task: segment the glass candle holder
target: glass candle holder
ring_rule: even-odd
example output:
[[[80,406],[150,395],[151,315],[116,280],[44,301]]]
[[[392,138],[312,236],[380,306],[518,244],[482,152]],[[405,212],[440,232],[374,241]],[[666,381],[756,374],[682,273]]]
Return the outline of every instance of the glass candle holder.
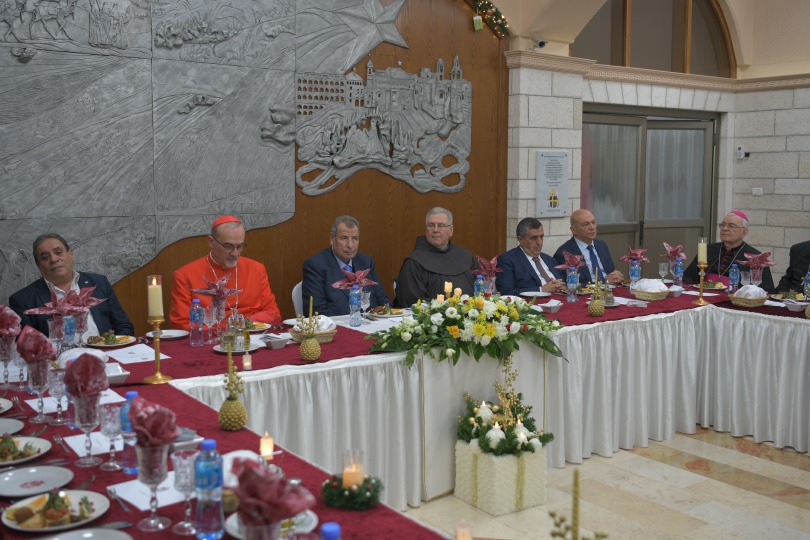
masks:
[[[362,484],[365,476],[364,471],[364,455],[362,450],[345,450],[343,462],[344,465],[342,477],[342,483],[344,488],[349,488],[353,486]]]

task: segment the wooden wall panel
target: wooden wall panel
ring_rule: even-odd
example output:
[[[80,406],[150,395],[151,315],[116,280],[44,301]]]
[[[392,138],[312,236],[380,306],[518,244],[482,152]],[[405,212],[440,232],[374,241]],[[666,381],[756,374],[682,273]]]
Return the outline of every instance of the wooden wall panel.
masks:
[[[389,295],[393,296],[392,285],[403,260],[413,248],[415,238],[424,233],[424,214],[430,207],[443,206],[453,211],[455,224],[454,241],[480,255],[491,258],[504,251],[506,212],[506,147],[508,98],[507,71],[504,58],[506,44],[487,29],[477,32],[472,29],[472,10],[466,3],[455,0],[407,0],[396,25],[409,45],[409,50],[383,43],[370,55],[376,69],[381,70],[401,63],[404,70],[417,74],[422,66],[434,69],[437,58],[443,58],[448,70],[454,55],[459,54],[464,78],[473,82],[473,138],[466,187],[456,194],[418,193],[409,186],[378,171],[366,171],[356,174],[330,193],[311,198],[296,190],[296,210],[292,219],[273,227],[249,231],[244,255],[265,264],[282,314],[286,318],[295,315],[289,291],[302,278],[302,261],[328,245],[329,229],[334,218],[342,214],[354,215],[361,223],[361,251],[374,257],[379,275]],[[114,288],[140,335],[146,332],[146,275],[161,274],[164,280],[165,307],[168,315],[173,271],[208,252],[206,236],[181,240],[166,248],[152,261],[116,284]],[[365,59],[356,66],[358,73],[365,74]]]

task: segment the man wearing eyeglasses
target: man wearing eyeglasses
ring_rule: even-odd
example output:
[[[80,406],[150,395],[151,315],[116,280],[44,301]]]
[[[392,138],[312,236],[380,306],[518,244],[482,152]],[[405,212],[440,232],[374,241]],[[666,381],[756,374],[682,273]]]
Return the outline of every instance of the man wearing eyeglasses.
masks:
[[[245,247],[245,227],[241,220],[233,216],[222,216],[213,221],[211,233],[208,237],[209,254],[178,269],[174,274],[170,319],[174,328],[188,330],[190,307],[194,298],[199,298],[203,307],[211,306],[211,297],[193,294],[190,289],[207,289],[206,280],[213,282],[228,275],[227,287],[239,291],[227,297],[226,308],[230,314],[231,309],[236,308],[240,314],[257,322],[276,324],[281,322],[280,311],[270,287],[266,269],[262,263],[240,256]]]
[[[738,268],[742,271],[747,271],[748,267],[739,263],[748,261],[744,254],[761,254],[758,250],[748,244],[744,240],[749,231],[747,214],[739,210],[732,210],[723,219],[719,226],[720,242],[714,243],[707,246],[707,260],[708,266],[705,279],[708,281],[721,282],[728,286],[729,282],[729,272],[733,264],[738,264]],[[684,273],[684,280],[693,283],[699,283],[699,270],[697,266],[697,257],[695,257]],[[771,292],[774,287],[771,273],[769,267],[764,267],[762,275],[761,289]]]
[[[470,251],[450,242],[453,232],[453,217],[451,211],[437,206],[426,213],[426,234],[416,239],[414,251],[405,259],[399,273],[396,284],[396,306],[409,307],[421,299],[430,299],[445,293],[444,282],[452,282],[454,288],[460,288],[463,294],[473,294],[474,270],[478,268],[477,262]]]

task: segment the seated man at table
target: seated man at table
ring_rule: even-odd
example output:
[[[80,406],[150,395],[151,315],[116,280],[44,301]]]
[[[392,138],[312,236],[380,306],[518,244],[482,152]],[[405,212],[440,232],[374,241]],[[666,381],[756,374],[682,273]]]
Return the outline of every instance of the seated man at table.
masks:
[[[781,279],[776,289],[779,292],[787,292],[791,290],[804,293],[802,290],[802,284],[805,277],[810,269],[810,240],[792,245],[789,254],[789,264],[784,276]]]
[[[758,250],[748,244],[744,240],[749,231],[749,224],[746,214],[739,210],[732,210],[723,219],[719,225],[721,241],[707,246],[707,259],[706,280],[715,282],[722,281],[727,287],[729,283],[728,276],[732,264],[737,263],[740,271],[747,271],[748,267],[739,263],[748,261],[744,254],[761,254]],[[699,283],[699,270],[697,266],[697,258],[696,256],[684,272],[684,280],[695,284]],[[760,287],[767,291],[772,291],[774,287],[771,273],[769,267],[764,267]]]
[[[45,303],[51,302],[51,291],[60,299],[64,298],[70,290],[77,292],[84,288],[96,287],[90,296],[106,300],[90,308],[87,319],[87,330],[82,337],[96,336],[111,330],[118,335],[134,335],[134,327],[124,311],[107,278],[101,275],[74,271],[75,253],[64,238],[57,234],[43,234],[36,238],[33,244],[33,257],[42,277],[24,288],[14,293],[9,299],[9,305],[21,318],[21,324],[31,326],[47,336],[49,315],[27,315],[23,312],[29,309],[43,307]]]
[[[586,209],[580,209],[573,212],[570,218],[570,227],[573,237],[560,246],[554,254],[554,258],[558,265],[565,264],[564,251],[574,255],[584,256],[585,266],[581,266],[578,271],[581,284],[585,285],[591,282],[595,282],[595,268],[599,268],[599,279],[614,285],[621,284],[624,278],[623,274],[616,269],[606,243],[597,239],[597,224],[594,215]]]
[[[330,247],[305,260],[303,267],[302,298],[302,305],[307,306],[311,296],[313,300],[313,310],[325,316],[345,315],[349,314],[349,289],[337,289],[331,285],[346,278],[342,270],[353,272],[369,269],[366,278],[379,284],[365,287],[370,293],[370,307],[383,306],[391,303],[381,284],[375,269],[373,259],[369,256],[358,252],[359,246],[359,222],[352,216],[344,215],[335,219],[330,232]]]
[[[203,307],[211,305],[212,297],[194,294],[191,289],[207,289],[206,280],[213,282],[228,275],[227,287],[239,291],[228,297],[225,307],[229,314],[232,308],[236,308],[240,314],[257,322],[276,324],[281,323],[281,315],[269,283],[265,267],[259,262],[240,256],[245,246],[245,227],[241,220],[233,216],[221,216],[213,222],[211,232],[208,238],[209,254],[178,269],[174,274],[170,317],[173,328],[189,330],[190,307],[194,298],[199,298]]]
[[[500,294],[509,295],[518,295],[522,293],[531,291],[558,292],[565,290],[565,282],[560,279],[559,271],[554,268],[557,264],[550,255],[542,253],[544,237],[543,224],[537,218],[524,218],[517,225],[516,234],[519,245],[498,257],[498,267],[504,271],[496,273],[496,287]]]
[[[426,213],[426,234],[417,238],[414,251],[405,259],[398,275],[396,287],[396,305],[400,307],[409,307],[421,299],[431,299],[445,292],[444,286],[445,282],[452,282],[454,288],[460,288],[463,294],[473,295],[474,269],[478,268],[475,258],[470,251],[450,242],[453,232],[453,217],[451,211],[437,206]]]

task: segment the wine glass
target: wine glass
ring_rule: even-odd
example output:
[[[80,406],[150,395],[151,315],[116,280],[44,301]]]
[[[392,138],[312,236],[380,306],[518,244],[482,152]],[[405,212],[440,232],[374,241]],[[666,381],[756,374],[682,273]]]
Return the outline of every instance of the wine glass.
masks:
[[[66,397],[66,387],[64,381],[66,370],[64,369],[51,369],[48,374],[48,389],[50,396],[56,400],[57,406],[57,415],[48,421],[49,425],[65,425],[67,421],[63,414],[63,409],[61,403],[62,398]]]
[[[28,364],[28,368],[29,384],[33,393],[37,395],[38,399],[38,414],[28,420],[34,424],[50,422],[51,418],[43,413],[43,394],[48,387],[49,369],[49,360],[42,360],[40,361],[32,362]]]
[[[113,403],[100,406],[101,428],[101,432],[110,442],[110,459],[99,467],[103,471],[118,471],[122,469],[121,465],[116,460],[115,440],[121,433],[121,421],[120,414],[122,403]]]
[[[205,341],[206,344],[212,344],[217,343],[213,336],[213,326],[216,321],[216,310],[215,306],[211,305],[203,308],[204,318],[204,325],[208,327],[208,332],[207,337]]]
[[[0,390],[12,390],[13,386],[9,381],[9,376],[8,365],[15,355],[15,335],[0,335],[0,360],[2,360],[3,366],[3,372],[4,380],[2,385],[0,385]]]
[[[367,312],[370,307],[371,297],[371,291],[363,288],[361,292],[361,308],[362,312]]]
[[[84,344],[83,334],[87,331],[87,326],[88,312],[85,307],[85,311],[78,312],[74,314],[76,334],[76,340],[79,346]]]
[[[13,365],[18,368],[19,372],[19,384],[16,390],[22,392],[26,390],[25,382],[26,378],[27,363],[19,354],[13,355],[12,361]]]
[[[86,396],[72,396],[75,418],[74,417],[75,425],[86,434],[85,446],[86,450],[86,456],[81,458],[74,463],[78,467],[93,467],[98,465],[104,461],[101,457],[91,455],[91,433],[95,427],[99,426],[99,408],[100,394]]]
[[[662,281],[663,281],[666,276],[670,271],[670,266],[668,262],[661,262],[663,263],[658,263],[658,272],[661,277]]]
[[[747,271],[741,271],[740,285],[743,286],[749,285],[752,283],[752,279],[751,272]]]
[[[199,451],[196,450],[175,451],[170,456],[173,464],[174,476],[174,486],[177,491],[184,495],[184,520],[174,525],[172,531],[178,535],[191,536],[196,534],[196,530],[191,519],[191,496],[195,490],[195,471],[194,464]]]
[[[53,344],[56,351],[56,355],[57,359],[63,350],[64,330],[65,324],[64,317],[57,315],[53,315],[52,318],[47,320],[48,326],[49,337]]]
[[[750,272],[751,280],[751,284],[758,286],[761,284],[762,280],[763,268],[752,268]]]
[[[138,522],[137,526],[139,530],[146,532],[154,532],[166,529],[172,523],[169,518],[157,515],[157,489],[160,483],[166,479],[168,474],[167,462],[169,443],[157,446],[145,446],[135,445],[138,459],[138,479],[150,489],[150,515]]]

